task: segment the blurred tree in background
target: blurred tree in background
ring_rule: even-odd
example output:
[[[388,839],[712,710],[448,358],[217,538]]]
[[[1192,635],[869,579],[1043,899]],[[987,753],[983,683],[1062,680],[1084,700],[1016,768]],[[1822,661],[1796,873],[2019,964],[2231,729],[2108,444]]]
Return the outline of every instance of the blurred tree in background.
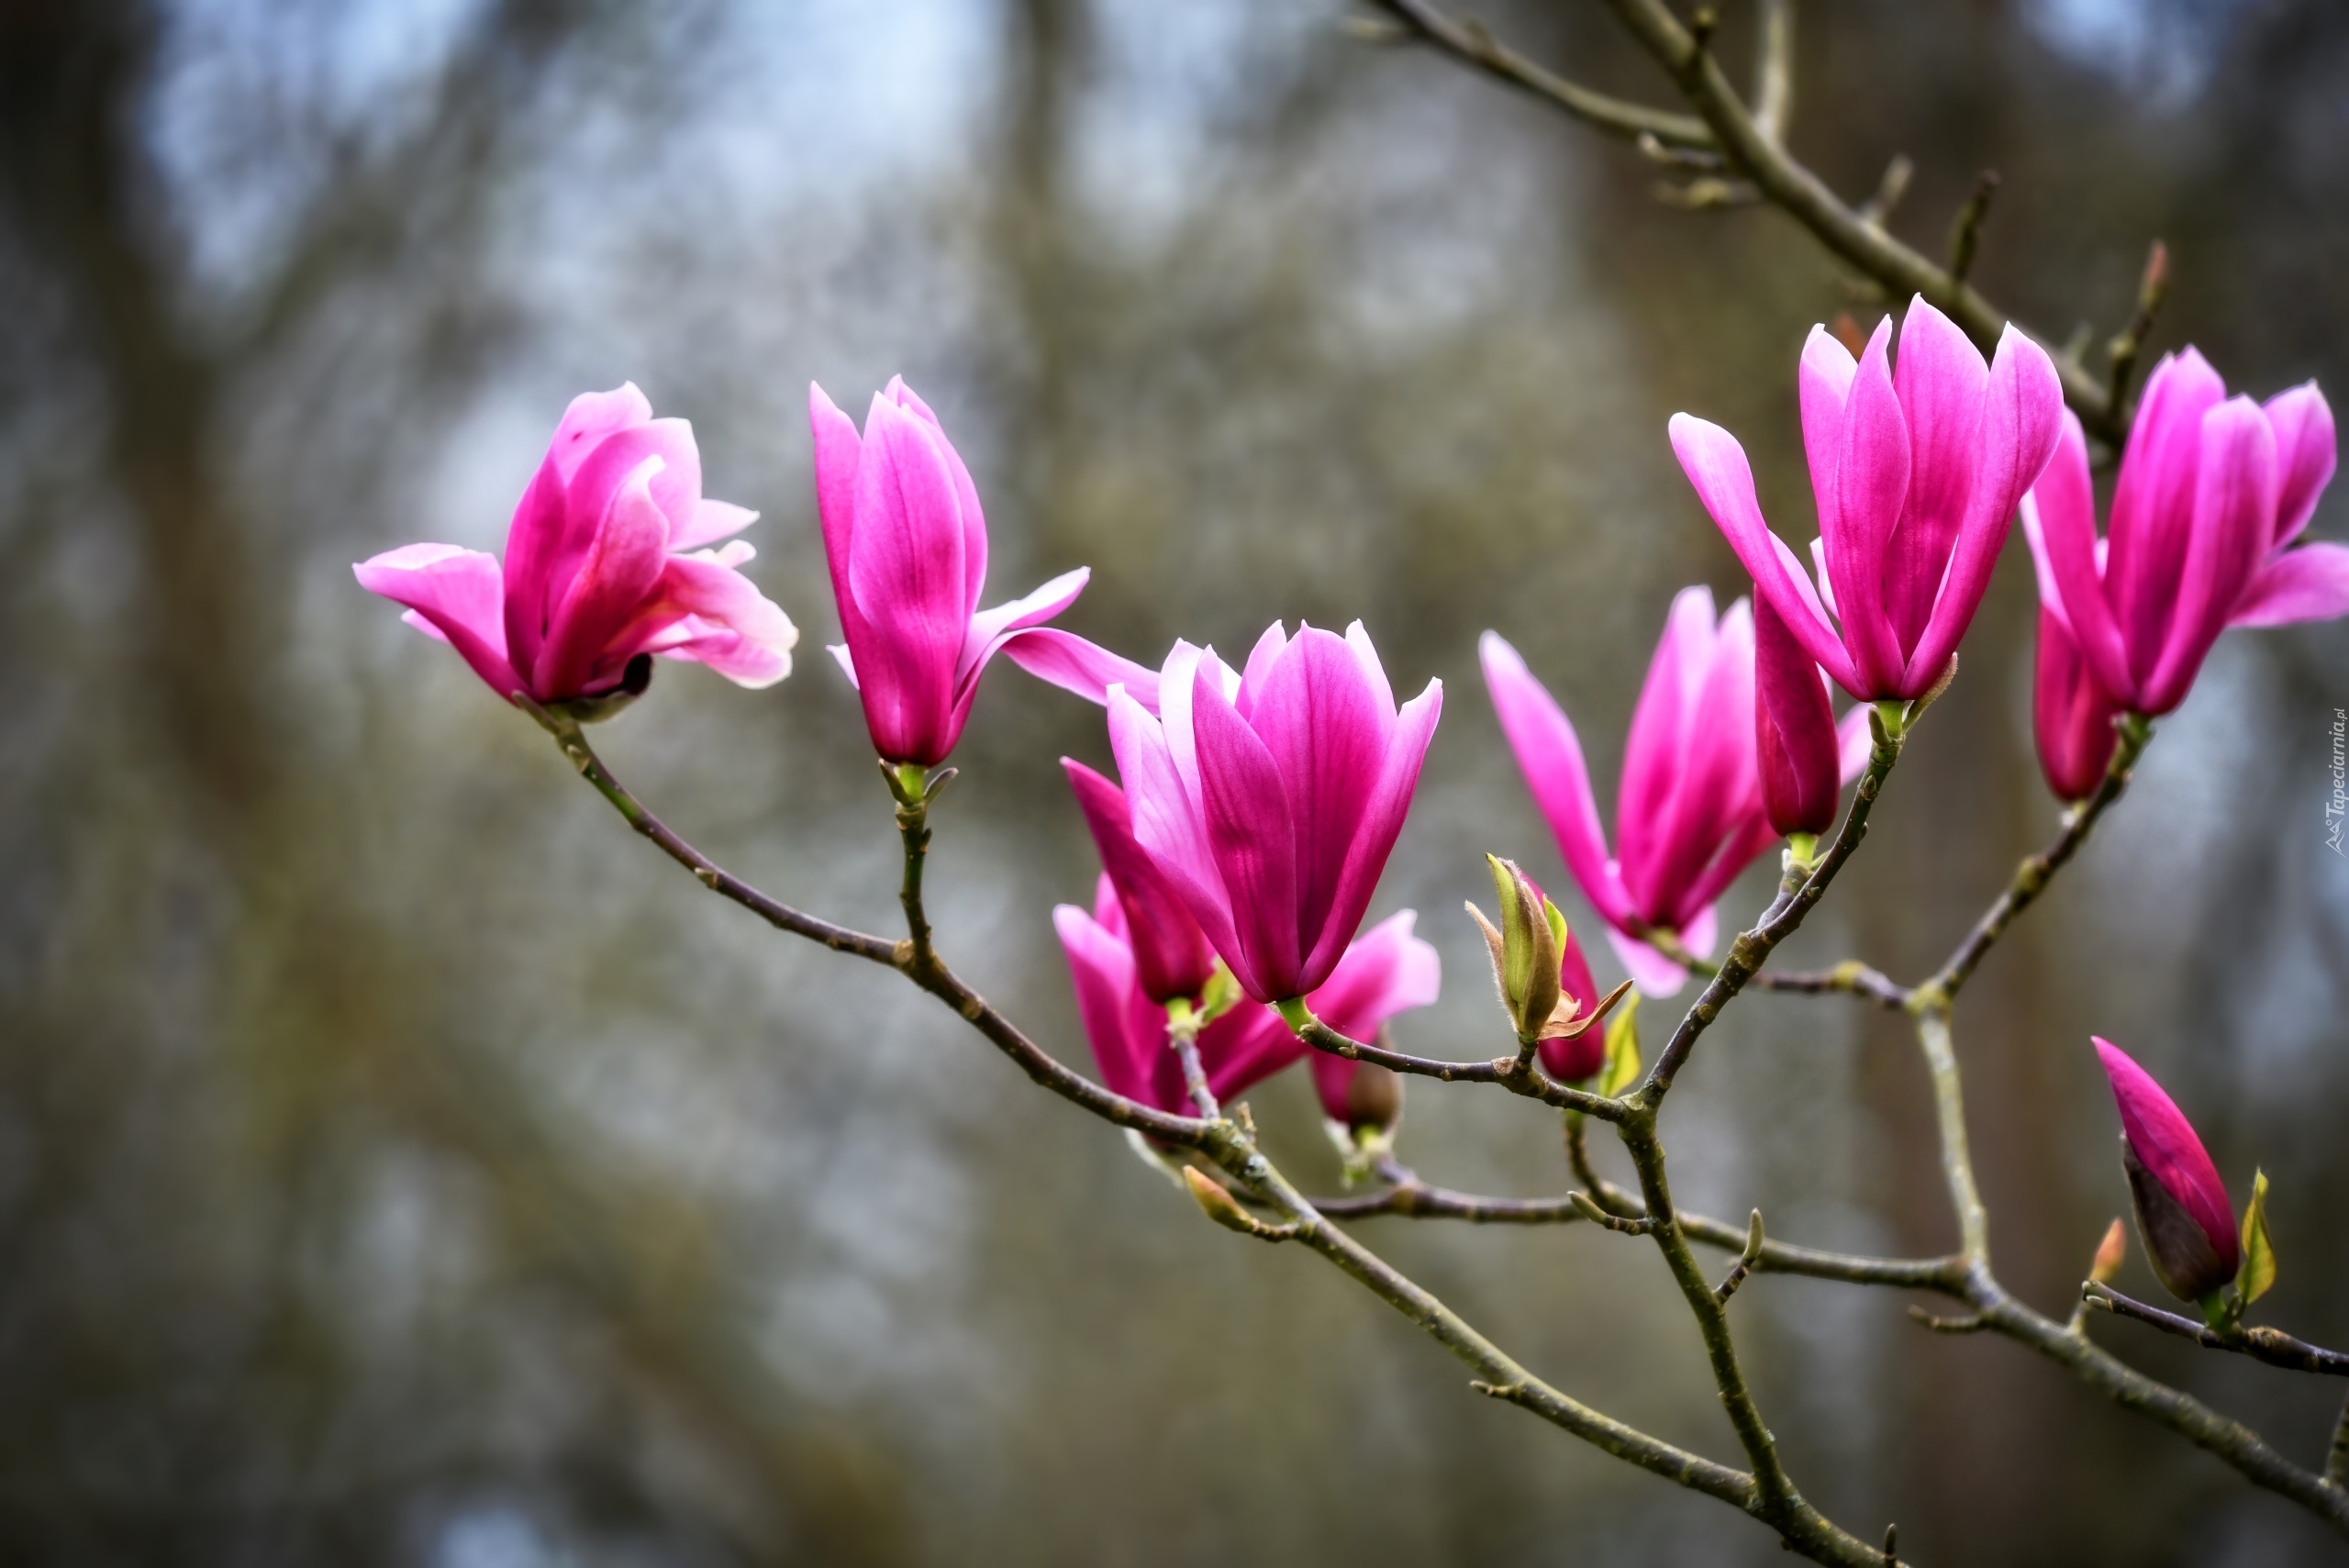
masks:
[[[602,742],[618,768],[705,846],[807,906],[879,928],[894,903],[895,842],[832,641],[801,406],[811,376],[850,405],[903,369],[972,455],[1005,584],[1090,562],[1095,584],[1065,623],[1152,663],[1176,633],[1238,646],[1273,617],[1368,621],[1401,688],[1443,675],[1455,699],[1375,915],[1415,905],[1453,984],[1416,1028],[1430,1049],[1483,1021],[1481,947],[1456,910],[1491,851],[1556,867],[1472,673],[1475,633],[1502,629],[1608,749],[1675,587],[1744,588],[1662,437],[1682,407],[1745,434],[1773,516],[1806,517],[1791,366],[1812,321],[1881,310],[1780,217],[1661,206],[1652,165],[1423,55],[1352,42],[1319,1],[930,0],[636,7],[548,0],[91,2],[0,17],[0,1559],[28,1562],[1776,1562],[1745,1521],[1462,1394],[1456,1370],[1327,1270],[1225,1243],[1098,1128],[1064,1113],[889,978],[768,940],[618,833],[532,729],[354,587],[348,562],[417,536],[493,546],[565,399],[630,378],[697,427],[714,494],[763,509],[755,577],[807,630],[799,674],[763,697],[680,667]],[[2316,1340],[2349,1339],[2343,1029],[2349,872],[2322,848],[2327,745],[2349,634],[2334,626],[2228,640],[2079,873],[1988,969],[1968,1008],[1976,1134],[2006,1277],[2045,1307],[2065,1301],[2121,1194],[2089,1029],[2124,1039],[2196,1111],[2223,1169],[2267,1168],[2286,1266],[2276,1311]],[[1848,195],[1905,151],[1918,173],[1892,228],[1932,250],[1982,167],[2004,175],[1975,278],[2032,323],[2116,329],[2154,235],[2176,261],[2156,350],[2191,340],[2253,392],[2349,371],[2349,11],[2307,0],[1810,0],[1792,143]],[[2317,1562],[2334,1548],[2313,1521],[1998,1341],[1918,1334],[1891,1298],[1771,1278],[1739,1298],[1760,1393],[1829,1513],[1894,1518],[1948,1562]],[[1896,1021],[1796,1000],[1748,1005],[1675,1110],[1684,1195],[1826,1243],[1919,1253],[1948,1245],[1922,1079]],[[1935,960],[2054,817],[2029,756],[2029,566],[2015,548],[1847,887],[1795,950],[1915,972]],[[993,678],[940,828],[932,910],[966,973],[1079,1057],[1050,906],[1090,889],[1093,860],[1053,759],[1107,760],[1097,713],[1031,683]],[[1719,1446],[1719,1408],[1664,1277],[1588,1228],[1517,1239],[1392,1229],[1375,1240],[1570,1390],[1679,1441]],[[1553,1187],[1553,1141],[1509,1105],[1422,1095],[1405,1135],[1424,1169],[1490,1191]],[[2329,1390],[2154,1340],[2124,1353],[2308,1451],[2334,1415]],[[1611,91],[1657,97],[1651,69],[1595,10],[1494,5],[1489,21]],[[1326,1181],[1308,1093],[1286,1082],[1253,1096],[1269,1136]]]

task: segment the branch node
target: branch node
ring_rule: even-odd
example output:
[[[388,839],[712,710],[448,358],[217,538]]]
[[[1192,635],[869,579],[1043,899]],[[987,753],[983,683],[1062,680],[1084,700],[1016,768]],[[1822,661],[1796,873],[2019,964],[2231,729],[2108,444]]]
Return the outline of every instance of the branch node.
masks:
[[[1932,1332],[1946,1334],[1969,1334],[1983,1331],[1990,1327],[1988,1320],[1976,1313],[1955,1317],[1942,1317],[1932,1314],[1920,1307],[1911,1305],[1908,1309],[1910,1318]]]
[[[1578,1190],[1570,1193],[1567,1197],[1574,1207],[1585,1219],[1612,1230],[1630,1235],[1646,1235],[1653,1233],[1659,1227],[1653,1218],[1630,1218],[1613,1214],[1602,1207],[1586,1192]]]

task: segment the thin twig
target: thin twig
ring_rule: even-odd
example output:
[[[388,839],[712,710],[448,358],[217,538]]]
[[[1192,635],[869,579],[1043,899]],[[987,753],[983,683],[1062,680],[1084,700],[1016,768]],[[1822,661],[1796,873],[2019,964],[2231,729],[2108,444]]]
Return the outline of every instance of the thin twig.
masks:
[[[1970,272],[1977,253],[1981,229],[1991,202],[1999,186],[2000,177],[1995,170],[1981,171],[1966,202],[1963,205],[1954,223],[1949,255],[1948,272],[1953,281],[1962,285]]]
[[[1516,1094],[1563,1108],[1572,1108],[1609,1121],[1620,1120],[1625,1113],[1620,1102],[1553,1082],[1534,1062],[1521,1056],[1463,1062],[1415,1056],[1353,1040],[1333,1029],[1297,1004],[1283,1004],[1300,1015],[1290,1020],[1292,1029],[1304,1043],[1330,1054],[1381,1065],[1399,1073],[1453,1082],[1497,1084]]]
[[[1809,229],[1826,248],[1895,295],[1919,294],[1948,314],[1986,353],[1993,350],[2009,318],[1965,282],[1896,239],[1836,196],[1816,174],[1771,140],[1740,100],[1712,56],[1661,0],[1609,0],[1621,21],[1666,72],[1712,133],[1731,171],[1753,181],[1763,195]],[[2057,364],[2066,399],[2090,432],[2111,443],[2126,433],[2124,424],[2103,385],[2079,367]]]
[[[533,715],[551,732],[573,764],[635,828],[715,891],[747,907],[778,929],[896,969],[956,1011],[1041,1085],[1115,1125],[1137,1130],[1160,1142],[1195,1148],[1204,1146],[1214,1123],[1170,1115],[1108,1091],[1057,1062],[931,955],[918,965],[912,940],[895,942],[837,927],[780,903],[727,873],[660,821],[618,782],[592,750],[576,722],[540,708]],[[909,865],[909,874],[918,878],[917,860]]]
[[[1947,1006],[2009,924],[2043,893],[2053,875],[2075,855],[2103,815],[2125,792],[2134,766],[2152,737],[2151,723],[2133,715],[2120,719],[2118,742],[2105,775],[2095,795],[2067,809],[2061,832],[2046,849],[2023,860],[2001,895],[1982,917],[1941,969],[1911,990],[1907,1005],[1917,1011]]]
[[[1682,1019],[1643,1083],[1626,1098],[1651,1111],[1659,1105],[1694,1048],[1697,1040],[1765,962],[1776,946],[1796,930],[1865,837],[1873,805],[1899,754],[1905,730],[1895,731],[1879,717],[1871,719],[1876,740],[1869,762],[1855,786],[1854,799],[1831,847],[1814,863],[1796,894],[1779,899],[1754,928],[1739,935],[1705,988]]]
[[[2165,245],[2158,239],[2152,243],[2142,272],[2135,307],[2128,324],[2110,343],[2110,368],[2107,389],[2108,401],[2116,410],[2130,407],[2130,384],[2135,366],[2166,293],[2169,266]]]
[[[1879,972],[1857,961],[1846,961],[1830,969],[1819,971],[1764,971],[1751,983],[1760,988],[1780,993],[1810,995],[1846,994],[1868,999],[1896,1012],[1908,1008],[1910,992]]]
[[[1713,144],[1713,135],[1697,117],[1645,106],[1595,92],[1555,74],[1497,41],[1482,24],[1454,17],[1423,0],[1378,0],[1408,34],[1452,55],[1508,86],[1526,93],[1608,134],[1633,141],[1646,136],[1665,146],[1687,150],[1709,150]]]
[[[2082,1298],[2087,1305],[2146,1324],[2209,1348],[2243,1354],[2278,1367],[2324,1375],[2349,1376],[2349,1355],[2314,1345],[2275,1329],[2256,1326],[2226,1331],[2132,1298],[2092,1280],[2082,1284]]]

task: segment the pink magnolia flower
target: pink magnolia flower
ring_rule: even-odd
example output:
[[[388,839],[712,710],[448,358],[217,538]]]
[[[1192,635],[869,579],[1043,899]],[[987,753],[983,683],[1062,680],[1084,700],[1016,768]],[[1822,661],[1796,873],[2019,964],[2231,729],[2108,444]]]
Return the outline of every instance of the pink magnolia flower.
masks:
[[[1111,877],[1103,873],[1092,913],[1067,904],[1054,908],[1054,924],[1070,966],[1082,1023],[1105,1087],[1173,1115],[1193,1114],[1177,1057],[1168,1041],[1164,1005],[1150,997],[1141,980],[1126,912]],[[1375,928],[1352,946],[1309,1005],[1346,1032],[1372,1036],[1395,1014],[1435,1000],[1441,970],[1434,949],[1411,935],[1413,915],[1407,910]],[[1218,1101],[1235,1096],[1308,1052],[1272,1008],[1244,997],[1203,1027],[1197,1041],[1202,1069]],[[1329,1057],[1347,1073],[1330,1075],[1316,1052],[1316,1087],[1333,1119],[1344,1120],[1355,1062]]]
[[[2100,1037],[2091,1038],[2113,1089],[2122,1125],[2123,1159],[2141,1234],[2150,1261],[2165,1286],[2180,1298],[2199,1302],[2235,1277],[2242,1255],[2227,1192],[2203,1144],[2171,1098],[2128,1055]]]
[[[1196,919],[1135,839],[1124,792],[1115,784],[1081,763],[1064,757],[1061,760],[1099,852],[1105,872],[1122,910],[1140,984],[1150,1000],[1161,1004],[1178,998],[1197,999],[1212,974],[1216,957]]]
[[[609,393],[584,394],[572,401],[511,521],[505,560],[449,544],[413,544],[381,554],[353,568],[362,587],[407,606],[404,620],[452,646],[502,698],[520,694],[544,705],[641,691],[651,654],[704,663],[743,686],[762,687],[785,676],[797,634],[790,620],[736,570],[754,554],[747,542],[704,549],[751,523],[756,513],[702,497],[698,452],[686,420],[652,417],[651,405],[632,383]]]
[[[1266,1003],[1302,997],[1328,979],[1359,925],[1402,823],[1441,708],[1441,683],[1434,681],[1398,712],[1383,667],[1359,622],[1342,637],[1305,626],[1292,639],[1276,622],[1258,641],[1241,673],[1207,651],[1178,641],[1160,673],[1157,716],[1122,687],[1109,693],[1108,727],[1138,837],[1248,995]]]
[[[1508,642],[1488,630],[1479,643],[1484,673],[1497,715],[1537,805],[1550,823],[1568,871],[1608,928],[1610,943],[1644,992],[1663,997],[1678,990],[1686,973],[1645,942],[1649,929],[1672,934],[1697,957],[1709,956],[1717,940],[1716,901],[1738,874],[1776,837],[1765,810],[1757,769],[1754,636],[1752,614],[1742,598],[1716,621],[1710,590],[1696,585],[1677,595],[1644,683],[1628,737],[1617,803],[1616,856],[1610,856],[1579,740],[1572,723]],[[1865,756],[1865,709],[1854,709],[1843,727],[1842,778],[1852,777]]]
[[[845,644],[830,650],[860,694],[873,743],[885,762],[929,766],[943,760],[957,743],[988,660],[1074,602],[1089,577],[1084,567],[1058,576],[1023,598],[981,611],[988,548],[985,522],[973,480],[932,411],[897,377],[874,398],[863,433],[812,383],[809,398],[819,515]]]
[[[2151,375],[2121,459],[2106,538],[2099,539],[2085,439],[2076,419],[2065,413],[2054,457],[2023,504],[2023,522],[2038,568],[2043,605],[2114,706],[2152,717],[2182,703],[2217,636],[2229,625],[2270,626],[2349,614],[2349,548],[2322,542],[2294,547],[2336,464],[2335,429],[2330,408],[2313,382],[2283,393],[2262,407],[2244,396],[2228,397],[2220,376],[2190,348],[2160,362]]]
[[[2046,351],[2009,326],[1990,363],[1939,310],[1916,298],[1903,321],[1897,371],[1888,358],[1890,318],[1880,324],[1858,362],[1831,335],[1815,327],[1802,354],[1798,376],[1806,450],[1821,526],[1812,553],[1820,571],[1818,585],[1763,518],[1744,450],[1725,429],[1683,413],[1670,421],[1671,442],[1699,497],[1777,617],[1839,685],[1863,701],[1921,696],[1942,674],[1980,603],[2016,505],[2044,467],[2056,438],[2061,385]]]

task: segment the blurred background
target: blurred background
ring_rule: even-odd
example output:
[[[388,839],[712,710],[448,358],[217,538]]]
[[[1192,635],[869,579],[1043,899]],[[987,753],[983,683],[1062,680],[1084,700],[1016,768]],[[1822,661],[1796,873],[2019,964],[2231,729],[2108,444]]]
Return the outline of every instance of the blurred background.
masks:
[[[579,0],[95,0],[0,11],[0,1557],[28,1563],[1758,1563],[1782,1560],[1766,1531],[1486,1400],[1409,1325],[1308,1254],[1235,1244],[1129,1152],[892,976],[774,936],[634,840],[532,727],[351,582],[350,562],[416,539],[492,549],[568,397],[631,379],[699,433],[710,495],[761,509],[753,575],[806,631],[797,674],[757,695],[682,665],[598,740],[613,767],[687,836],[780,897],[874,930],[894,929],[895,838],[852,697],[818,645],[838,639],[813,516],[804,395],[812,377],[852,411],[900,370],[939,409],[977,476],[994,533],[993,602],[1083,562],[1094,583],[1063,623],[1153,663],[1175,634],[1241,648],[1272,618],[1367,622],[1400,689],[1444,678],[1450,705],[1374,916],[1417,906],[1451,983],[1399,1035],[1423,1052],[1488,1055],[1496,1037],[1480,946],[1459,911],[1491,849],[1569,888],[1497,733],[1473,658],[1486,627],[1510,637],[1577,719],[1610,813],[1622,726],[1674,590],[1745,591],[1663,439],[1683,407],[1738,430],[1783,533],[1810,534],[1791,373],[1810,323],[1884,308],[1775,213],[1673,211],[1638,157],[1429,55],[1350,38],[1338,0],[839,0],[639,7]],[[2349,697],[2349,628],[2231,634],[2105,831],[1967,993],[1959,1038],[2001,1273],[2059,1316],[2124,1190],[2090,1029],[2123,1041],[2178,1095],[2238,1193],[2265,1167],[2283,1272],[2267,1320],[2346,1341],[2349,867],[2323,846],[2331,721]],[[2039,329],[2116,331],[2154,236],[2176,259],[2156,350],[2196,341],[2239,387],[2349,386],[2349,15],[2315,0],[1805,0],[1793,146],[1854,197],[1900,152],[1918,171],[1893,229],[1934,252],[1978,169],[2003,173],[1976,279]],[[1808,1495],[1864,1536],[1891,1521],[1925,1562],[2272,1564],[2340,1560],[2315,1521],[2003,1340],[1922,1334],[1893,1294],[1765,1277],[1735,1307],[1758,1392]],[[1952,1247],[1924,1077],[1901,1024],[1840,999],[1752,998],[1710,1038],[1665,1121],[1683,1201],[1820,1245],[1916,1253]],[[2029,751],[2029,565],[2017,543],[1854,869],[1789,956],[1925,972],[2056,819]],[[1098,711],[997,666],[940,816],[931,905],[950,959],[1065,1057],[1085,1062],[1048,911],[1089,897],[1096,864],[1054,759],[1108,760]],[[1689,1322],[1651,1250],[1586,1227],[1508,1235],[1383,1218],[1361,1233],[1568,1392],[1710,1454],[1735,1456]],[[1402,1153],[1433,1181],[1518,1195],[1564,1190],[1554,1122],[1508,1095],[1412,1085]],[[2099,1339],[2318,1462],[2340,1390],[2101,1319]],[[1657,78],[1599,9],[1482,3],[1503,37],[1592,83],[1661,101]],[[1336,1181],[1300,1076],[1250,1096],[1277,1153],[1312,1188]],[[1750,7],[1728,6],[1721,49],[1744,59]],[[2339,485],[2313,532],[2349,533]]]

